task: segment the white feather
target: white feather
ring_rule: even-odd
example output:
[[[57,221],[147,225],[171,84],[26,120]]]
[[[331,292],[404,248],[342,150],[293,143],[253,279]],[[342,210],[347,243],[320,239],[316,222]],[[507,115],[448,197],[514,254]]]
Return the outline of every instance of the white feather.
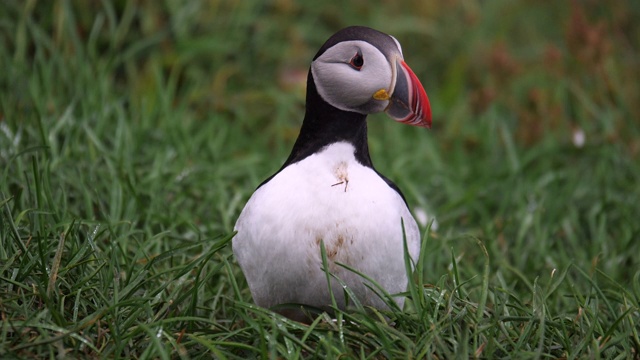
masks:
[[[301,161],[285,168],[252,195],[234,227],[238,232],[233,241],[233,250],[242,268],[256,304],[265,307],[286,303],[299,303],[320,307],[331,305],[326,276],[322,268],[320,241],[324,241],[330,269],[354,291],[363,304],[383,308],[385,303],[364,286],[364,279],[354,273],[336,265],[335,261],[346,264],[370,276],[391,294],[406,291],[407,279],[404,263],[403,238],[401,223],[403,219],[410,256],[417,261],[420,239],[419,229],[401,197],[375,171],[356,162],[353,145],[344,142],[333,144]],[[345,307],[344,293],[338,283],[332,281],[332,288],[339,306]],[[397,298],[397,303],[402,307],[403,299]]]

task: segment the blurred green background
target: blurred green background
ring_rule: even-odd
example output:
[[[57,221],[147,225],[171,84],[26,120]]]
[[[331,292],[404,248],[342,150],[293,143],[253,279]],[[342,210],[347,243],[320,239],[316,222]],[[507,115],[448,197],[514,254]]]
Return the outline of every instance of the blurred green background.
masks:
[[[593,305],[593,323],[581,323],[559,335],[528,338],[515,346],[496,334],[488,336],[508,349],[524,349],[525,343],[540,344],[540,354],[591,356],[606,347],[596,339],[603,334],[620,340],[607,343],[611,350],[638,351],[640,196],[640,2],[634,1],[300,1],[65,1],[5,0],[0,5],[0,177],[2,298],[0,311],[13,325],[41,318],[77,335],[76,322],[89,334],[103,333],[91,354],[162,356],[144,349],[148,314],[170,298],[173,304],[166,318],[181,312],[238,327],[236,301],[251,299],[228,248],[218,248],[232,232],[234,221],[255,187],[280,167],[295,140],[303,117],[306,74],[313,55],[329,36],[346,25],[366,25],[395,36],[402,43],[405,59],[425,86],[434,114],[431,131],[397,124],[380,114],[369,120],[370,150],[376,168],[399,185],[415,213],[436,221],[429,232],[424,269],[426,283],[498,310],[501,299],[531,317],[537,286],[548,291],[542,300],[550,321],[570,321]],[[53,330],[44,326],[22,340],[5,326],[2,331],[0,354],[46,354]],[[435,344],[425,353],[444,357],[478,350]],[[192,284],[179,279],[191,268],[210,274]],[[594,289],[607,305],[604,309],[587,301]],[[61,346],[79,351],[82,346],[65,336]],[[181,297],[184,307],[172,294],[192,291],[201,297]],[[157,298],[136,304],[134,298],[150,292]],[[111,297],[132,302],[127,305],[107,305]],[[95,316],[124,329],[94,324]],[[505,354],[489,346],[485,356]],[[478,317],[480,328],[484,321],[498,329],[500,324]],[[482,330],[470,333],[481,343]],[[260,341],[247,334],[240,342]],[[211,262],[197,262],[206,253]]]

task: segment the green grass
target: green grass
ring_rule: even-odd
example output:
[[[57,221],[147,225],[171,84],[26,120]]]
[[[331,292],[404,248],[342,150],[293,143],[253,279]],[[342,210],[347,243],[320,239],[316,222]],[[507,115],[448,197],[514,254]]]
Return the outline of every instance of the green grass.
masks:
[[[8,0],[0,4],[0,355],[4,358],[501,358],[637,358],[640,354],[640,86],[640,7],[634,2],[462,2],[456,6],[437,2],[315,2],[306,6],[289,2],[215,1],[117,2],[31,1]],[[336,30],[350,24],[365,24],[395,35],[402,42],[406,59],[425,85],[435,115],[432,131],[398,125],[380,115],[370,120],[370,147],[376,167],[402,187],[409,203],[437,217],[437,227],[424,228],[423,252],[404,310],[387,313],[337,312],[338,322],[323,315],[309,326],[294,323],[253,305],[246,283],[229,249],[234,221],[255,187],[281,165],[294,141],[303,115],[304,82],[309,61],[323,41]],[[572,140],[578,132],[586,136],[583,146]]]

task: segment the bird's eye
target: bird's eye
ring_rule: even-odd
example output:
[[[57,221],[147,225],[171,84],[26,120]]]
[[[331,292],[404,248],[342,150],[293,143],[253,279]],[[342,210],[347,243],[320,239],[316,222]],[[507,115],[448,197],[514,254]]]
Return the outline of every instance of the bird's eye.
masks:
[[[354,69],[359,70],[361,69],[364,64],[364,60],[362,55],[360,51],[358,51],[351,59],[349,63]]]

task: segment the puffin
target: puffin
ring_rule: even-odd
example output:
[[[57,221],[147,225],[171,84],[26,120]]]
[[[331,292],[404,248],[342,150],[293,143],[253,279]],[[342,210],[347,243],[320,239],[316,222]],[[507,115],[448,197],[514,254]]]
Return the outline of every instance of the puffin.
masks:
[[[312,322],[314,313],[353,308],[353,294],[362,306],[387,311],[389,307],[379,294],[378,286],[394,296],[393,300],[402,309],[408,280],[405,258],[407,251],[413,265],[419,257],[421,236],[419,228],[400,189],[375,169],[369,153],[367,134],[367,114],[383,112],[398,122],[420,127],[431,128],[431,109],[425,90],[415,74],[404,61],[401,45],[394,37],[368,27],[352,26],[338,31],[323,44],[312,60],[307,78],[305,114],[299,134],[290,154],[280,169],[259,185],[242,210],[234,228],[236,233],[232,241],[232,250],[244,274],[255,304],[301,322]]]

